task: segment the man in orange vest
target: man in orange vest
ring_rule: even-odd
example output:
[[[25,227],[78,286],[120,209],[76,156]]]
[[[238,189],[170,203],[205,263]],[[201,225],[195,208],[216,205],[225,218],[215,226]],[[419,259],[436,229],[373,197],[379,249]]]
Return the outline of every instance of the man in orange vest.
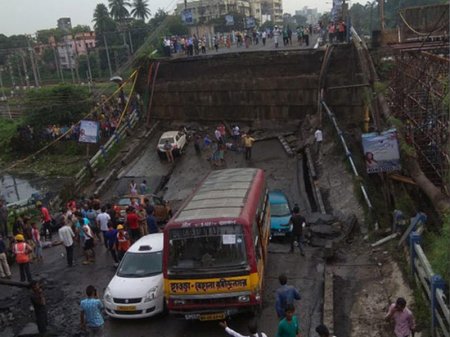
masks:
[[[130,242],[128,233],[124,230],[124,226],[120,224],[120,225],[117,226],[118,233],[117,234],[117,245],[118,257],[120,261],[123,257],[125,253],[129,248],[130,246]]]
[[[21,234],[16,234],[15,238],[17,242],[13,245],[13,251],[16,257],[16,262],[18,263],[20,270],[20,278],[21,282],[25,282],[25,280],[32,283],[32,279],[29,262],[30,260],[29,255],[32,251],[32,248],[28,244],[24,242],[24,236]]]

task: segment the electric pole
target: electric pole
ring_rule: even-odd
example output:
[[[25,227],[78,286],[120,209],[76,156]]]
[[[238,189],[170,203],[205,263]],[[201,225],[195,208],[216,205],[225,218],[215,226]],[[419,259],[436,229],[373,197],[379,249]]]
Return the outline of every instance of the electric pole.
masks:
[[[29,78],[27,68],[26,62],[23,51],[22,49],[20,55],[21,56],[23,68],[24,69],[24,73],[26,85],[27,89],[28,88],[30,87]]]
[[[38,76],[35,62],[33,53],[33,49],[31,46],[29,37],[27,34],[27,42],[28,48],[30,55],[31,64],[34,78],[35,85],[38,89],[39,85],[39,80]]]
[[[107,35],[103,34],[103,37],[106,53],[108,65],[110,76],[111,78],[113,75],[111,65],[111,63],[109,53],[108,46],[106,38],[106,36]]]

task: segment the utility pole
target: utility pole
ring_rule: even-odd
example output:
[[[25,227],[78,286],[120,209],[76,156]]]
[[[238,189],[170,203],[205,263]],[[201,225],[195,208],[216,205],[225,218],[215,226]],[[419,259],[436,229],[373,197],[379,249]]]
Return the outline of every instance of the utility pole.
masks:
[[[71,55],[69,51],[69,45],[68,41],[65,41],[64,44],[65,44],[65,48],[68,62],[68,65],[71,72],[72,78],[72,82],[75,83],[75,78],[74,71],[72,66],[72,62]]]
[[[38,87],[39,87],[39,80],[38,76],[35,62],[33,52],[33,50],[31,46],[29,37],[27,34],[27,42],[28,48],[30,55],[31,64],[34,78],[35,86]]]
[[[380,28],[382,32],[385,30],[385,26],[384,9],[384,0],[379,0],[380,22]]]
[[[134,51],[132,39],[130,30],[128,30],[128,34],[130,43],[131,54],[134,54]]]
[[[53,48],[53,52],[55,61],[55,65],[57,72],[60,77],[62,82],[64,82],[64,78],[63,73],[59,60],[59,54],[57,48],[57,46],[56,46],[54,47]]]
[[[12,85],[14,91],[16,86],[15,79],[13,73],[11,62],[9,58],[8,59],[8,66],[10,78]]]
[[[8,113],[10,119],[12,119],[12,117],[9,105],[8,100],[5,94],[3,83],[2,75],[4,68],[2,67],[0,67],[0,85],[2,92],[2,101],[5,101]]]
[[[28,73],[27,68],[26,61],[24,56],[23,49],[20,54],[22,60],[22,64],[24,69],[24,72],[25,80],[27,88],[31,87],[30,86]]]
[[[111,78],[113,75],[111,66],[111,62],[109,54],[108,46],[106,38],[106,36],[103,32],[103,36],[104,44],[106,52],[108,65],[110,76]]]
[[[92,73],[91,68],[90,61],[89,57],[90,53],[89,47],[87,45],[85,40],[85,36],[83,32],[83,38],[84,46],[86,50],[87,58],[88,74],[88,78],[89,84],[92,80]]]

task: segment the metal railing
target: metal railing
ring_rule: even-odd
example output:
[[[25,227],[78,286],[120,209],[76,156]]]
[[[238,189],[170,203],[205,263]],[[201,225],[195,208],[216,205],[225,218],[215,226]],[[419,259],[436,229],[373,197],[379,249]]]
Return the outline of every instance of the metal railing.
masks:
[[[450,309],[447,303],[448,299],[445,293],[445,289],[447,286],[443,278],[434,272],[421,246],[422,236],[416,231],[412,231],[409,236],[410,271],[415,280],[417,285],[423,292],[430,305],[431,327],[432,335],[436,337],[450,337]]]
[[[78,189],[81,187],[85,179],[91,175],[102,160],[106,160],[108,154],[114,147],[117,144],[123,139],[127,137],[127,130],[133,128],[136,124],[140,118],[140,114],[138,110],[134,110],[131,114],[127,116],[125,122],[118,128],[104,145],[100,146],[100,149],[88,160],[86,164],[75,176],[75,188]]]

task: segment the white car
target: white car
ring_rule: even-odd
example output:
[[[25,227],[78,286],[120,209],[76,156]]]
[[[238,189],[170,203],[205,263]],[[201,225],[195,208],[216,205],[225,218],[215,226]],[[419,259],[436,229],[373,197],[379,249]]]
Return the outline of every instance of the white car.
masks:
[[[144,236],[132,245],[126,253],[118,267],[117,271],[105,291],[104,296],[104,303],[107,314],[112,317],[117,318],[129,319],[149,317],[165,311],[165,307],[163,285],[163,269],[162,265],[163,249],[163,233],[157,233]]]
[[[157,149],[158,154],[161,159],[165,159],[166,157],[164,145],[167,140],[172,146],[174,156],[181,155],[184,149],[187,144],[187,138],[185,133],[180,131],[168,131],[163,133],[158,142]]]

